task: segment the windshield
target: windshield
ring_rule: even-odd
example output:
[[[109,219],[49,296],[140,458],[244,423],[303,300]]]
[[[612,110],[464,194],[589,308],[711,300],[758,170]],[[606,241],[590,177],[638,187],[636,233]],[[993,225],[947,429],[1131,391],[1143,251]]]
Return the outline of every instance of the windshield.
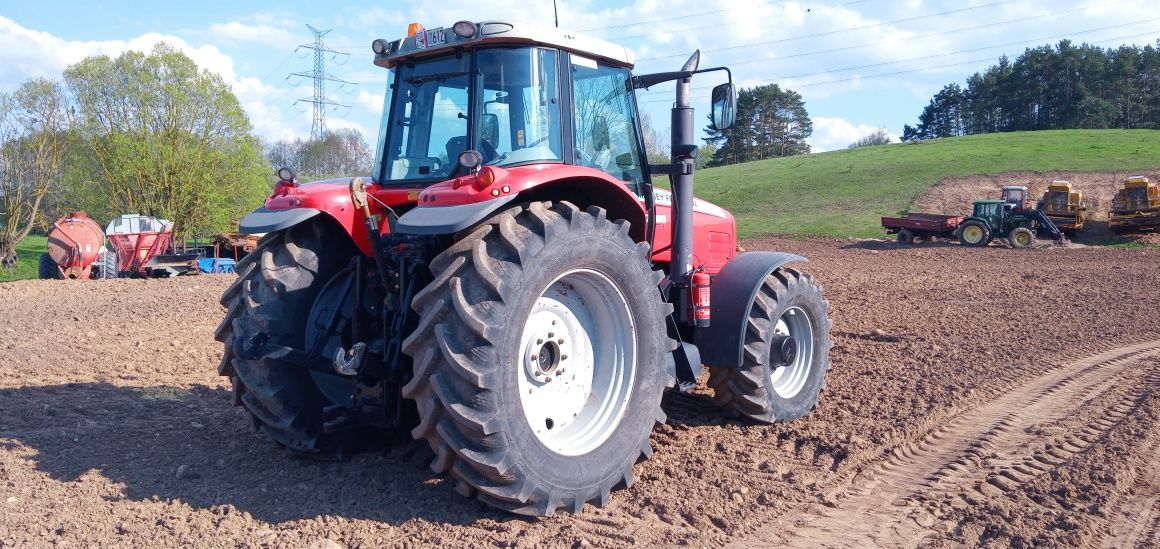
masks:
[[[375,169],[376,182],[394,182],[439,181],[460,175],[457,160],[460,153],[471,148],[482,153],[485,164],[507,166],[536,162],[559,162],[561,157],[560,107],[556,51],[524,46],[520,48],[490,48],[474,50],[474,64],[470,54],[435,57],[397,66],[386,95]]]

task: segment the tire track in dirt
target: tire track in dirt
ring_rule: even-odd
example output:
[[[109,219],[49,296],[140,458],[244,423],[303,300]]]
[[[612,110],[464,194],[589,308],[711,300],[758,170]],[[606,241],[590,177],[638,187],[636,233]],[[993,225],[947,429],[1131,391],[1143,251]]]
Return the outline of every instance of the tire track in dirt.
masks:
[[[1149,358],[1160,356],[1160,341],[1151,341],[1105,351],[1061,366],[978,407],[965,411],[935,428],[918,441],[895,449],[888,458],[853,478],[845,496],[836,499],[829,508],[815,505],[784,515],[747,538],[734,542],[733,547],[814,547],[915,546],[939,532],[935,528],[936,518],[919,507],[915,498],[942,494],[962,505],[1016,489],[1086,448],[1127,416],[1147,390],[1160,383],[1160,375],[1152,371],[1142,383],[1140,367]],[[1035,427],[1056,422],[1080,410],[1100,395],[1120,392],[1085,428],[1052,436]]]
[[[1132,492],[1125,497],[1110,526],[1110,535],[1101,542],[1102,548],[1153,548],[1160,547],[1160,499],[1156,496],[1160,491],[1160,469],[1153,467],[1144,467],[1135,481]],[[1160,439],[1156,439],[1148,448],[1145,455],[1160,455]]]

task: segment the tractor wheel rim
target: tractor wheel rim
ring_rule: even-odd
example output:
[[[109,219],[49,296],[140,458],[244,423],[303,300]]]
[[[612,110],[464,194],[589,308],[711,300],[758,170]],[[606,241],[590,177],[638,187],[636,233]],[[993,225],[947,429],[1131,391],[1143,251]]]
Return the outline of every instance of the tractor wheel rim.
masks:
[[[1029,234],[1021,233],[1016,235],[1016,240],[1018,244],[1023,245],[1028,245],[1030,242]]]
[[[963,233],[964,238],[969,242],[974,243],[978,242],[982,240],[982,230],[976,226],[972,225],[964,228]]]
[[[774,329],[774,342],[788,336],[796,342],[796,352],[788,364],[784,363],[780,350],[771,346],[769,359],[772,369],[770,381],[773,389],[782,398],[793,398],[802,390],[809,379],[811,370],[814,364],[814,324],[805,310],[799,307],[790,307],[778,319]]]
[[[523,328],[518,349],[519,364],[517,382],[522,410],[536,438],[553,452],[567,456],[579,456],[594,450],[606,441],[620,425],[632,394],[638,350],[634,319],[626,298],[620,288],[605,275],[589,269],[572,269],[553,280],[534,303]]]

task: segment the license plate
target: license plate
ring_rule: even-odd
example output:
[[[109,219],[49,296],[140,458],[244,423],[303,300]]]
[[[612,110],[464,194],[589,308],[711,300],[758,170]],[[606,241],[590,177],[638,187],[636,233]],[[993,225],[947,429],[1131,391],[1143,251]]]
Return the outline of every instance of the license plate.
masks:
[[[421,32],[416,35],[416,47],[422,49],[441,45],[446,43],[446,33],[444,28],[438,28]]]

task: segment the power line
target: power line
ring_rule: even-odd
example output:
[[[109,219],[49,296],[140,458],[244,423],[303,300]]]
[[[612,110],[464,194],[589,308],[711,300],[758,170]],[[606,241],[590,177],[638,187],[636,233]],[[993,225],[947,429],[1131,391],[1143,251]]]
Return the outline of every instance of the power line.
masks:
[[[919,38],[926,38],[992,27],[1078,12],[1097,6],[1120,4],[1129,0],[1115,0],[1108,2],[1100,2],[1066,10],[1043,13],[1037,15],[1005,20],[955,29],[922,34],[897,39],[900,40],[909,40]],[[953,11],[886,22],[858,27],[854,27],[757,43],[702,50],[702,53],[708,53],[733,50],[787,42],[836,34],[865,29],[902,22],[909,22],[919,19],[946,15],[964,10],[951,10]],[[639,61],[655,60],[681,56],[682,54],[672,55],[639,59]]]
[[[1021,1],[1019,0],[1002,0],[994,2],[952,10],[938,13],[912,17],[834,31],[830,31],[764,43],[754,44],[758,45],[822,36],[855,30],[860,30],[903,22],[907,22],[957,13],[976,10]],[[720,23],[670,31],[664,31],[617,37],[622,40],[626,39],[687,32],[736,24],[736,20]],[[643,58],[641,61],[677,57],[678,55]],[[758,18],[765,19],[769,17]]]
[[[344,107],[349,109],[349,105],[340,104],[329,99],[326,94],[325,87],[326,82],[336,82],[342,84],[352,84],[326,72],[325,63],[325,54],[331,53],[331,57],[345,56],[349,54],[335,50],[325,44],[324,36],[333,29],[319,30],[310,25],[306,25],[315,37],[314,43],[299,45],[295,52],[301,49],[314,50],[314,67],[312,71],[295,73],[289,75],[313,79],[313,97],[299,99],[295,102],[308,103],[312,105],[313,111],[313,120],[311,130],[311,141],[321,141],[325,136],[325,113],[327,107],[336,108]]]
[[[934,70],[952,67],[986,62],[994,59],[993,56],[984,58],[933,66],[895,71],[870,75],[856,76],[845,78],[814,82],[808,82],[795,85],[794,89],[839,83],[871,79],[904,74]],[[1154,35],[1156,32],[1145,32],[1131,35],[1120,36],[1092,42],[1092,44],[1098,44]],[[1006,45],[1024,44],[1034,42],[1045,39],[1045,37],[1024,42],[997,45],[978,49],[990,49],[996,47],[1002,47]],[[638,103],[650,104],[657,103],[671,102],[671,99],[649,99]],[[827,71],[800,76],[810,76],[826,74],[838,71]],[[773,81],[781,79],[794,78],[792,77],[775,77],[766,83],[773,83]],[[702,94],[692,96],[695,99],[707,98],[709,95]],[[692,89],[695,91],[710,89],[710,87],[700,87]],[[1100,30],[1104,30],[1115,26],[1097,29],[1082,32],[1094,32]],[[1160,20],[1159,18],[1141,21],[1142,22],[1155,21]],[[851,70],[863,67],[853,67],[848,70]],[[900,62],[911,61],[909,60],[901,60]],[[1057,37],[1066,35],[1056,35]],[[924,58],[915,58],[914,60]]]
[[[640,25],[686,19],[721,13],[736,11],[752,8],[746,8],[731,8],[692,14],[688,14],[665,18],[641,21],[611,26],[579,29],[579,32],[590,32],[629,27]],[[787,0],[772,0],[768,2],[764,2],[764,4],[785,3]],[[867,0],[857,0],[860,1],[869,1]],[[626,37],[617,37],[622,39]]]
[[[1040,41],[1085,34],[1157,21],[1160,21],[1160,18],[1151,18],[1126,23],[1076,31],[999,44],[901,60],[829,70],[801,75],[786,76],[777,78],[793,78],[868,68],[962,53],[969,53],[1002,47],[1040,42]],[[810,56],[864,48],[894,41],[880,41],[877,42],[809,52],[805,52],[777,57],[730,62],[729,67],[762,62],[778,61],[786,59]],[[897,39],[897,41],[914,39],[926,37],[924,34],[915,36]],[[972,27],[948,32],[957,32],[965,30],[974,30]]]

